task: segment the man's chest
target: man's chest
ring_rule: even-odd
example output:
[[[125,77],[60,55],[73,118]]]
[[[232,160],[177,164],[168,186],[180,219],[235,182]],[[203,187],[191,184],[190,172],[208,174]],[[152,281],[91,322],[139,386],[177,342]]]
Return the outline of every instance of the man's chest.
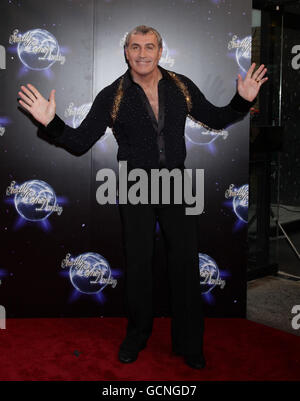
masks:
[[[153,88],[155,89],[144,89],[145,96],[151,107],[155,117],[158,122],[159,114],[159,93],[158,88]]]
[[[116,123],[117,123],[118,130],[134,135],[137,131],[139,136],[144,136],[149,130],[153,130],[153,119],[156,118],[156,122],[164,119],[164,127],[168,130],[169,126],[175,127],[174,125],[181,128],[184,126],[187,113],[187,109],[185,99],[181,92],[174,86],[162,88],[150,93],[135,86],[132,86],[124,92],[120,102],[117,115],[118,115]]]

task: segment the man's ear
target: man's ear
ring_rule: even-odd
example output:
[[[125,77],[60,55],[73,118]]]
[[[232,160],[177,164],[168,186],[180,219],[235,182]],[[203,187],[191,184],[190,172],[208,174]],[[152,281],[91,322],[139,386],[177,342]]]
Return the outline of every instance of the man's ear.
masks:
[[[127,53],[126,55],[127,50],[125,46],[124,47],[124,54],[125,62],[128,64],[126,65],[130,65],[128,63],[127,57]]]
[[[159,60],[161,58],[163,50],[162,46],[159,51]]]

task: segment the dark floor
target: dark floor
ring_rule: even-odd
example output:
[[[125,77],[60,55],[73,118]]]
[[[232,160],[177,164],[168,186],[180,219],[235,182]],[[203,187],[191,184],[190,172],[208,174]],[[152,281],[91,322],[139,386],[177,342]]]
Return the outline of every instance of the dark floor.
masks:
[[[291,333],[300,337],[300,328],[297,330],[293,328],[291,323],[294,316],[292,309],[294,305],[300,305],[300,277],[298,281],[293,281],[277,276],[266,276],[266,277],[253,280],[248,282],[247,303],[247,318],[252,321],[259,323]],[[300,324],[300,316],[298,321]]]
[[[293,329],[291,322],[294,316],[292,309],[294,305],[300,305],[300,259],[296,252],[300,253],[300,217],[299,208],[294,208],[290,206],[278,208],[279,214],[279,221],[296,250],[292,246],[280,228],[278,230],[278,236],[274,235],[274,219],[271,223],[270,252],[270,262],[278,264],[278,275],[268,275],[264,277],[248,281],[247,302],[247,318],[250,320],[300,336],[300,329]],[[300,316],[298,321],[300,324]]]

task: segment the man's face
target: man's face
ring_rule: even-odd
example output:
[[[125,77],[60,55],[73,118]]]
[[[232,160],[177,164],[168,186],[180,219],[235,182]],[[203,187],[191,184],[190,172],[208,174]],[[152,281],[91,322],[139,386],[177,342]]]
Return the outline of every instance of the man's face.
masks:
[[[131,34],[130,41],[128,46],[125,50],[127,59],[132,70],[136,73],[140,75],[146,75],[152,72],[157,66],[162,53],[162,48],[158,48],[158,43],[156,35],[153,33],[142,34],[138,33],[139,34]]]

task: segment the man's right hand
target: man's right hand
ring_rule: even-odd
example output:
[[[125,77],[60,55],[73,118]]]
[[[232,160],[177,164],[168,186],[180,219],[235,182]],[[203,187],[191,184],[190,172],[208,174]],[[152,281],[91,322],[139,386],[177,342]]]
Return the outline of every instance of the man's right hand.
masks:
[[[55,95],[55,90],[51,90],[50,96],[48,101],[43,97],[33,85],[27,83],[27,86],[21,86],[22,91],[18,92],[18,93],[23,100],[19,100],[19,102],[25,109],[29,111],[34,118],[39,122],[45,126],[47,126],[50,122],[54,118],[56,110]]]

